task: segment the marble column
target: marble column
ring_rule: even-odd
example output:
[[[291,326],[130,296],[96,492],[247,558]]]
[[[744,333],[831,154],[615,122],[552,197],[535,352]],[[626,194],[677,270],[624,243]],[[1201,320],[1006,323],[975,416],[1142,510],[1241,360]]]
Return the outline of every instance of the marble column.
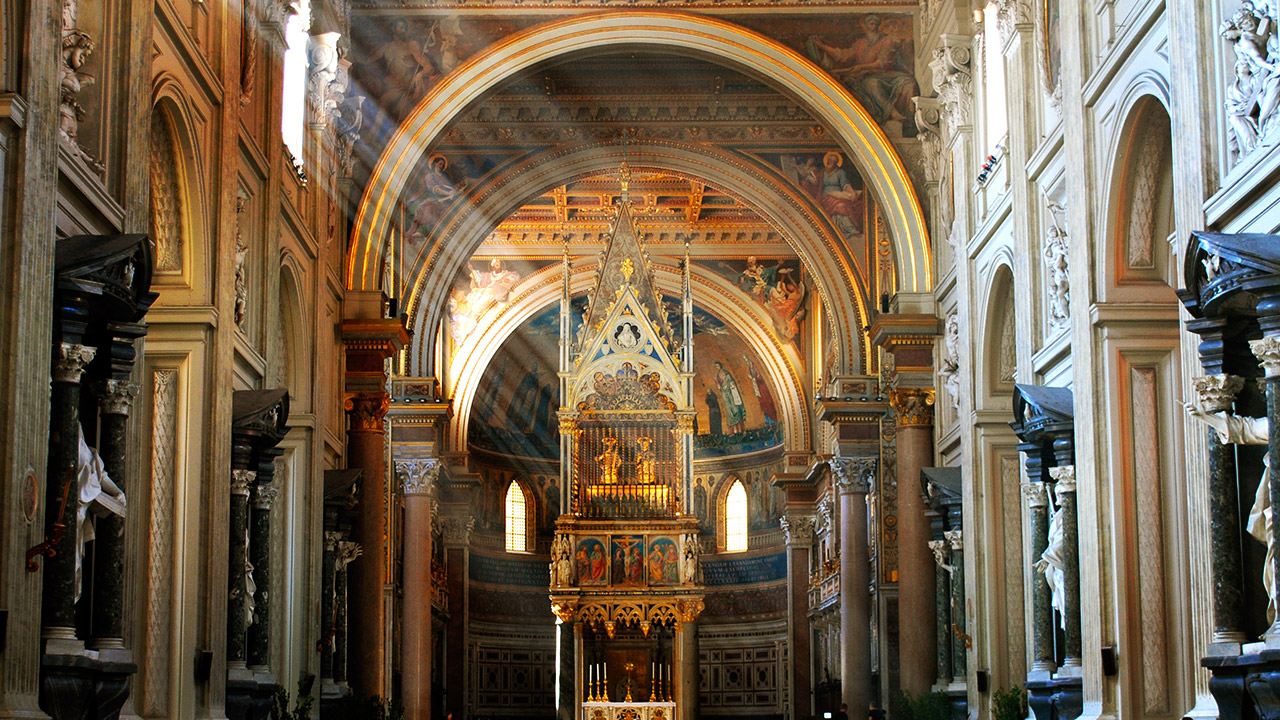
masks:
[[[928,544],[935,557],[936,566],[935,575],[935,633],[937,644],[938,675],[936,685],[944,687],[953,681],[952,655],[950,606],[951,598],[948,558],[949,554],[949,547],[946,540],[931,540]]]
[[[339,542],[335,551],[335,588],[334,595],[336,606],[336,613],[333,666],[334,682],[340,687],[346,687],[348,683],[348,669],[350,628],[349,623],[349,565],[363,552],[358,543],[345,540]]]
[[[45,505],[46,521],[46,542],[50,543],[51,552],[46,553],[43,562],[42,637],[48,640],[76,640],[75,621],[75,607],[77,592],[76,569],[76,544],[77,490],[74,477],[79,452],[81,375],[96,355],[96,348],[65,342],[56,346],[52,377],[50,435]]]
[[[335,595],[335,557],[337,545],[341,537],[337,531],[324,531],[321,570],[321,591],[320,595],[321,605],[321,638],[318,648],[320,652],[320,676],[322,689],[334,683],[334,644],[336,636],[337,605]]]
[[[937,676],[936,636],[934,630],[935,564],[927,543],[931,538],[931,525],[920,487],[921,469],[933,464],[933,416],[934,390],[930,388],[895,388],[890,393],[890,403],[896,414],[897,430],[897,516],[898,524],[900,685],[903,690],[918,694],[928,693]]]
[[[1259,320],[1266,336],[1260,339],[1250,341],[1250,348],[1258,359],[1265,373],[1265,380],[1269,429],[1268,464],[1270,468],[1280,468],[1280,333],[1275,326],[1280,320],[1275,316],[1265,316]],[[1268,648],[1280,648],[1280,612],[1263,636]],[[1280,502],[1280,470],[1272,470],[1269,474],[1269,491],[1273,506],[1272,512],[1276,512],[1274,503]],[[1280,542],[1280,523],[1272,523],[1270,536],[1267,543],[1269,547],[1276,547]],[[1273,577],[1280,579],[1280,552],[1271,557]],[[1272,599],[1280,608],[1280,580],[1271,588],[1273,595]],[[1259,303],[1259,311],[1264,310],[1264,303]]]
[[[1057,669],[1054,657],[1054,629],[1051,591],[1044,575],[1037,566],[1038,562],[1048,545],[1048,495],[1043,482],[1029,482],[1022,485],[1023,495],[1027,500],[1030,516],[1031,562],[1033,566],[1031,573],[1033,612],[1033,662],[1029,678],[1047,680]]]
[[[789,634],[791,649],[792,695],[798,716],[811,714],[811,639],[808,615],[808,586],[810,559],[813,541],[814,520],[811,515],[789,510],[780,520],[786,543],[787,555]]]
[[[580,630],[572,618],[572,613],[564,613],[564,617],[557,617],[556,628],[557,657],[558,661],[556,677],[556,720],[576,720],[577,714],[576,685],[575,681],[576,669],[576,647],[579,640]]]
[[[1074,466],[1060,466],[1049,469],[1049,474],[1056,481],[1054,488],[1060,510],[1063,530],[1064,607],[1065,623],[1065,652],[1063,671],[1069,674],[1078,674],[1077,670],[1066,669],[1082,667],[1082,638],[1080,594],[1079,545]]]
[[[349,608],[351,627],[349,638],[350,680],[354,690],[361,695],[384,696],[387,683],[387,608],[384,599],[388,578],[389,549],[385,541],[389,533],[386,500],[385,432],[383,421],[388,410],[389,398],[384,392],[355,395],[346,399],[349,419],[347,467],[362,469],[362,476],[359,503],[355,510],[352,535],[363,551],[363,557],[349,568]]]
[[[254,582],[253,620],[248,628],[247,637],[248,644],[247,657],[248,668],[257,674],[270,674],[271,576],[271,508],[279,488],[274,484],[272,468],[273,452],[271,460],[261,462],[257,475],[257,482],[251,493],[249,528],[250,532],[249,556]]]
[[[124,518],[113,514],[97,518],[95,528],[94,593],[91,646],[97,649],[124,648],[122,625],[124,585]],[[98,450],[107,474],[122,492],[131,492],[133,488],[127,477],[128,417],[132,402],[138,391],[137,386],[121,379],[108,379],[98,387],[100,438]],[[123,343],[132,352],[131,342]]]
[[[950,613],[951,625],[949,632],[952,651],[951,665],[953,681],[964,682],[967,676],[967,660],[968,636],[966,631],[965,588],[963,545],[963,532],[957,529],[944,532],[944,536],[949,546],[951,573],[950,577],[951,595]]]
[[[233,469],[232,474],[229,525],[228,581],[229,589],[227,628],[227,666],[229,679],[246,680],[253,678],[247,670],[247,628],[251,612],[249,608],[251,600],[247,583],[250,569],[249,550],[249,505],[250,489],[256,477],[256,471],[245,469]]]
[[[836,457],[829,462],[839,499],[840,567],[841,592],[840,619],[840,669],[842,698],[856,714],[871,706],[871,614],[868,497],[878,468],[878,459],[873,457],[843,458]]]
[[[696,616],[702,609],[699,601],[695,612],[686,613],[686,619],[676,624],[675,641],[678,649],[674,671],[678,693],[674,696],[677,703],[677,713],[676,720],[696,720],[699,716],[699,707],[700,663]]]
[[[452,713],[455,719],[463,717],[466,697],[465,675],[466,657],[466,637],[468,622],[467,592],[470,537],[476,520],[468,514],[451,516],[446,510],[440,522],[447,566],[448,596],[450,611],[445,630],[446,635],[445,678],[446,713]],[[567,643],[572,652],[573,636],[571,631]],[[569,705],[574,708],[572,694],[570,690]]]
[[[402,639],[401,692],[406,720],[429,720],[431,711],[431,634],[432,626],[431,549],[433,492],[441,467],[435,458],[396,460],[396,472],[403,484],[404,500],[403,592],[401,634]]]
[[[1209,427],[1206,431],[1210,525],[1210,546],[1212,581],[1213,632],[1210,654],[1215,646],[1229,653],[1233,649],[1237,652],[1246,638],[1242,629],[1243,598],[1240,581],[1242,573],[1240,517],[1234,445],[1222,441],[1216,429]],[[1244,388],[1244,377],[1224,374],[1193,378],[1193,386],[1197,394],[1200,408],[1210,413],[1230,410],[1237,395]]]

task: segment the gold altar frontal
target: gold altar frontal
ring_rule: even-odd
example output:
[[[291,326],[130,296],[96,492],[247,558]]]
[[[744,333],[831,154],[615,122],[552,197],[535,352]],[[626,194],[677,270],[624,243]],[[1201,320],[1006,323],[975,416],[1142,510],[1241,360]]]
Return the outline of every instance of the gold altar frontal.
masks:
[[[634,702],[628,703],[598,702],[588,702],[582,704],[582,720],[672,720],[675,716],[675,702]]]

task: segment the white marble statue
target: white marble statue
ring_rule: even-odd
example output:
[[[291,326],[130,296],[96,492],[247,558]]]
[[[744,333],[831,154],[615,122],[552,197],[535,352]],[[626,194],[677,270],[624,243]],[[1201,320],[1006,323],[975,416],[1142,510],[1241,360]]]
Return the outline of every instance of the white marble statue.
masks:
[[[82,427],[77,434],[79,447],[75,479],[77,505],[75,525],[76,540],[75,583],[75,599],[79,601],[82,585],[81,576],[85,544],[95,538],[94,516],[113,514],[124,518],[126,506],[126,495],[110,478],[98,453],[86,443]]]
[[[685,533],[682,541],[683,547],[682,582],[687,584],[699,582],[699,567],[700,543],[697,533]]]
[[[1035,565],[1036,570],[1043,573],[1050,589],[1052,607],[1059,612],[1060,626],[1065,630],[1066,617],[1065,602],[1065,565],[1064,561],[1065,527],[1063,523],[1063,510],[1059,507],[1051,510],[1048,534],[1048,545]],[[1051,488],[1046,485],[1052,499],[1053,495]],[[1057,503],[1051,502],[1051,509]]]
[[[1274,569],[1276,546],[1271,540],[1273,523],[1269,489],[1269,458],[1264,458],[1264,468],[1247,521],[1246,530],[1253,537],[1266,545],[1267,551],[1263,571],[1263,583],[1268,599],[1267,615],[1268,623],[1274,622],[1276,610],[1275,599],[1276,579]],[[1189,416],[1202,422],[1216,430],[1221,442],[1248,445],[1268,445],[1270,426],[1267,418],[1241,417],[1222,411],[1210,414],[1191,403],[1186,403],[1185,407]]]

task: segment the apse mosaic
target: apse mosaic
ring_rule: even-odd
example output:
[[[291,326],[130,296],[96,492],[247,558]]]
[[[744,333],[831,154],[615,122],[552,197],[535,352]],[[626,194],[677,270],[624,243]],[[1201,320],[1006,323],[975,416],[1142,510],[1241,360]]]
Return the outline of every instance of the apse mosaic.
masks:
[[[559,433],[556,413],[559,407],[558,348],[558,306],[549,307],[526,322],[507,340],[486,369],[472,407],[469,443],[478,448],[510,456],[551,459],[559,457]],[[720,320],[703,310],[695,308],[695,406],[697,410],[697,432],[695,436],[695,458],[735,455],[775,447],[783,442],[776,399],[754,351]],[[584,300],[575,300],[575,322],[580,322]],[[679,302],[666,297],[664,307],[678,312]],[[800,275],[798,266],[783,276]]]

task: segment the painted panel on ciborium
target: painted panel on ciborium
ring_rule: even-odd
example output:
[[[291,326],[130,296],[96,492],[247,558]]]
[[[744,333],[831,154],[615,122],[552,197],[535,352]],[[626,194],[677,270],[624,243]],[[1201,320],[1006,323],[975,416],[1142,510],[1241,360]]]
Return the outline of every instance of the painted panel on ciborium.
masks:
[[[608,584],[608,559],[604,542],[600,539],[594,538],[584,538],[578,541],[575,554],[575,565],[579,586],[603,586]]]
[[[636,535],[627,535],[612,537],[611,558],[611,582],[614,587],[643,587],[645,579],[644,567],[645,547],[644,537]]]
[[[679,555],[678,546],[674,538],[660,536],[651,538],[647,561],[648,581],[650,585],[674,585],[679,584]]]

